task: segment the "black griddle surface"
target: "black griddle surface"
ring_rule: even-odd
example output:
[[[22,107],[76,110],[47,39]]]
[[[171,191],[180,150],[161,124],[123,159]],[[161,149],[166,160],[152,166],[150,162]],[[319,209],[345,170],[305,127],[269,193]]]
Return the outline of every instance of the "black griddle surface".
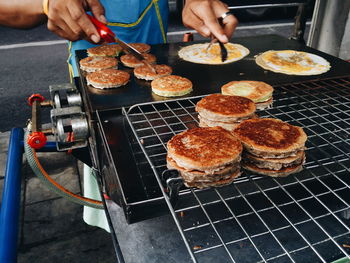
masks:
[[[264,81],[272,85],[288,83],[300,81],[313,80],[320,78],[328,78],[350,74],[350,63],[314,49],[310,48],[299,43],[276,35],[264,35],[251,37],[232,39],[234,43],[242,44],[250,50],[250,54],[242,60],[232,63],[224,65],[204,65],[187,62],[179,58],[177,54],[179,49],[183,46],[189,45],[195,43],[177,43],[153,45],[151,51],[157,58],[157,64],[167,64],[173,67],[173,74],[189,78],[193,83],[193,92],[184,96],[186,97],[216,93],[220,92],[220,87],[227,82],[234,80],[251,80]],[[295,76],[282,74],[264,70],[255,63],[254,56],[268,50],[284,50],[289,49],[310,52],[321,56],[330,62],[332,67],[329,71],[323,74],[315,76]],[[170,99],[154,95],[151,90],[150,82],[136,79],[131,75],[131,80],[126,86],[115,89],[107,90],[99,90],[86,85],[85,77],[81,78],[83,86],[86,92],[91,111],[102,110],[106,110],[130,106],[139,103],[165,100]],[[76,53],[78,61],[86,56],[86,50],[78,50]],[[127,71],[132,73],[132,69],[126,69]]]

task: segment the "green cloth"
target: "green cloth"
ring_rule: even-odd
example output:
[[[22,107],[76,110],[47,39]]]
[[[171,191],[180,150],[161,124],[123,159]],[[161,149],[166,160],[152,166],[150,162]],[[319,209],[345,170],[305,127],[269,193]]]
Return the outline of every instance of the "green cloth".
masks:
[[[83,214],[83,218],[86,223],[92,226],[96,226],[106,230],[108,232],[110,232],[110,230],[107,219],[105,213],[106,212],[102,209],[97,209],[85,206],[84,205]],[[96,178],[92,175],[91,168],[86,165],[84,165],[84,195],[85,197],[97,200],[101,200],[101,196],[97,182]]]

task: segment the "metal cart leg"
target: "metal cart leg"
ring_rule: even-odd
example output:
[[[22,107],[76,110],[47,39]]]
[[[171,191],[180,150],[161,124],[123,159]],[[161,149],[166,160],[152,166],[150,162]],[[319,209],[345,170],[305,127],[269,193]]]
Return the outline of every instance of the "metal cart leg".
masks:
[[[24,133],[22,128],[14,128],[11,132],[8,151],[8,157],[6,166],[4,182],[0,215],[0,262],[7,263],[12,263],[17,261],[17,241],[19,221],[20,194],[21,188],[21,173],[23,149],[23,139]]]

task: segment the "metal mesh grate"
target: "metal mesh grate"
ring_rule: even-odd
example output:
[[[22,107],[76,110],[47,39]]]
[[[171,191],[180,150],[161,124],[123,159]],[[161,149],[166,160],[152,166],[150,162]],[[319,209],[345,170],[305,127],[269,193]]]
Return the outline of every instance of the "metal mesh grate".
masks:
[[[124,109],[124,113],[144,153],[152,168],[172,214],[193,260],[199,262],[328,262],[350,256],[350,158],[350,76],[341,78],[322,80],[275,86],[273,109],[258,112],[260,117],[274,117],[302,127],[308,136],[305,169],[300,173],[283,178],[274,178],[259,176],[246,172],[231,185],[226,187],[200,190],[182,188],[177,206],[172,207],[160,176],[166,168],[166,143],[175,134],[198,125],[197,115],[194,109],[196,103],[201,97],[162,102],[135,105],[128,110]]]

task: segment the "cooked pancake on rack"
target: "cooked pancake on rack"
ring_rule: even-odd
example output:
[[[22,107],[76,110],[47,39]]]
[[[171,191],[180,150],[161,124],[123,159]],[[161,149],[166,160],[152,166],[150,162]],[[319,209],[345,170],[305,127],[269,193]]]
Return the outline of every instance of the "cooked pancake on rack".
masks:
[[[240,96],[248,98],[252,100],[255,104],[258,110],[262,110],[271,107],[273,102],[272,95],[274,90],[272,86],[264,82],[258,81],[250,81],[246,80],[244,81],[232,81],[222,86],[221,89],[223,95]]]
[[[244,148],[244,152],[242,160],[242,167],[246,169],[257,173],[276,177],[277,176],[285,176],[302,170],[302,166],[305,161],[305,143],[307,139],[307,136],[301,127],[294,126],[280,120],[271,118],[262,118],[260,119],[252,119],[241,122],[234,130],[234,134],[242,143]]]
[[[192,90],[192,82],[188,79],[180,76],[174,75],[171,75],[162,77],[156,79],[151,82],[152,92],[160,96],[167,97],[169,97],[182,96],[191,92]]]
[[[183,179],[186,186],[199,188],[210,187],[216,187],[226,185],[230,183],[240,175],[240,168],[239,163],[241,158],[242,146],[240,142],[231,133],[220,127],[209,127],[205,128],[196,128],[188,130],[174,136],[167,144],[168,151],[167,158],[167,168],[178,170]]]
[[[100,56],[115,57],[119,55],[122,50],[122,48],[117,44],[105,44],[103,45],[90,48],[87,49],[88,56]]]
[[[134,68],[144,65],[144,63],[131,54],[127,54],[120,57],[120,61],[127,67]],[[144,56],[145,60],[149,62],[150,64],[154,64],[156,62],[156,58],[155,56],[151,54],[143,53],[142,55]]]
[[[91,73],[86,76],[87,84],[93,86],[94,88],[103,89],[116,88],[124,85],[129,81],[130,77],[129,73],[120,70],[114,69],[104,69],[106,70],[102,70]]]
[[[195,109],[199,114],[198,118],[200,122],[199,125],[201,127],[212,127],[219,126],[227,130],[231,131],[243,120],[251,118],[256,118],[255,111],[256,107],[253,101],[247,98],[239,96],[231,96],[219,94],[212,94],[205,97],[199,101],[196,105]]]
[[[317,55],[305,52],[290,50],[281,50],[277,51],[271,50],[263,53],[256,57],[256,63],[263,68],[274,72],[287,74],[290,75],[316,75],[324,73],[328,71],[331,67],[329,62],[323,58]]]
[[[129,45],[131,46],[141,53],[149,53],[151,48],[151,46],[147,44],[143,43],[130,43]]]
[[[154,70],[155,68],[156,72],[154,72],[146,65],[141,65],[143,66],[136,67],[134,70],[134,74],[136,78],[141,79],[150,80],[154,80],[154,79],[166,76],[171,75],[172,71],[172,69],[170,66],[166,65],[154,65]]]
[[[81,69],[87,72],[94,72],[99,70],[113,68],[117,69],[118,63],[116,58],[108,57],[87,57],[79,61],[80,67]]]
[[[238,44],[228,43],[224,44],[227,50],[227,58],[223,63],[221,59],[221,54],[220,47],[218,43],[213,44],[208,48],[209,43],[204,43],[202,44],[196,44],[188,46],[181,48],[178,54],[180,58],[187,61],[195,63],[204,64],[225,64],[240,60],[249,54],[249,50],[243,46]]]

